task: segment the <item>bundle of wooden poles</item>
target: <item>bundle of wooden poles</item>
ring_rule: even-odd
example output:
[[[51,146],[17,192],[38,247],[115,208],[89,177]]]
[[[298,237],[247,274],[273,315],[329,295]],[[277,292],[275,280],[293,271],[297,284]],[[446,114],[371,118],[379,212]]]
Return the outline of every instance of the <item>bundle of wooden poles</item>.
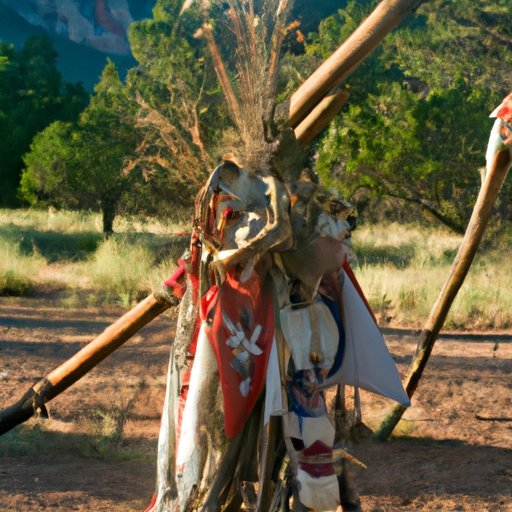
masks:
[[[348,98],[348,93],[341,88],[344,81],[395,26],[418,4],[419,0],[383,0],[355,31],[299,88],[291,97],[288,126],[294,129],[298,141],[305,147],[325,129],[339,112]],[[170,287],[165,285],[162,290],[153,293],[118,320],[71,358],[52,371],[28,390],[18,402],[0,412],[0,436],[36,414],[44,413],[46,403],[73,384],[129,339],[144,326],[176,302]],[[406,380],[406,387],[409,397],[413,395],[449,309],[468,271],[483,234],[495,200],[508,170],[510,157],[508,152],[508,161],[505,155],[495,163],[482,186],[464,239],[447,281],[438,298],[418,342],[418,347]],[[384,422],[376,435],[382,439],[388,438],[405,410],[399,405]]]

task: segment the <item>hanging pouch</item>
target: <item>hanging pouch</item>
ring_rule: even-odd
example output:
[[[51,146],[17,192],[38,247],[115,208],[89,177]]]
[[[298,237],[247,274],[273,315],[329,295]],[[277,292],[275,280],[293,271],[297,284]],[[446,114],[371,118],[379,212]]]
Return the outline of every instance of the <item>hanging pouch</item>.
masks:
[[[312,369],[316,367],[326,370],[330,370],[335,358],[339,341],[339,329],[328,307],[321,301],[310,304],[287,306],[280,310],[280,321],[283,333],[292,355],[296,370]]]

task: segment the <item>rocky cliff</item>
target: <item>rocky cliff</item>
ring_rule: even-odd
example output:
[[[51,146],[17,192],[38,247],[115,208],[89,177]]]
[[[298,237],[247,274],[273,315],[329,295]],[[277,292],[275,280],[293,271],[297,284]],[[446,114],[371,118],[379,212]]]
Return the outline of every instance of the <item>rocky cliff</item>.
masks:
[[[31,25],[42,28],[49,32],[79,44],[90,47],[102,52],[118,55],[128,55],[130,51],[127,35],[128,26],[135,20],[150,15],[154,0],[27,0],[0,0],[0,2],[21,17]]]

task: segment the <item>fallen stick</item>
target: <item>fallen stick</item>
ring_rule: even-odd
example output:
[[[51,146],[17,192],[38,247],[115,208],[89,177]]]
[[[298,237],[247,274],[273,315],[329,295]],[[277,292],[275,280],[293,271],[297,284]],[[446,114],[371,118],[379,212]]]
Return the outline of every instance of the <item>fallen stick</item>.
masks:
[[[476,413],[475,418],[480,421],[507,422],[512,422],[512,417],[490,417],[482,416]]]

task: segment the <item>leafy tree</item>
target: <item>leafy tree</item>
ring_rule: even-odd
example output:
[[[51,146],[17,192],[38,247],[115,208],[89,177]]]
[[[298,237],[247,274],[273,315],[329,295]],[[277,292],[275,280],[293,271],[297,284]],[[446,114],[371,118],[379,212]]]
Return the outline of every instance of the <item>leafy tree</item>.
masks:
[[[0,205],[13,206],[17,204],[16,190],[19,182],[22,166],[22,154],[28,150],[30,142],[34,135],[55,119],[73,120],[86,104],[86,93],[80,85],[64,84],[56,67],[56,54],[52,47],[49,39],[43,36],[37,36],[28,39],[18,52],[11,46],[0,42]]]
[[[88,106],[81,114],[76,124],[56,122],[35,137],[30,152],[25,155],[24,159],[26,167],[21,182],[21,192],[24,198],[33,203],[48,202],[59,207],[99,209],[103,214],[103,233],[112,233],[114,219],[117,213],[123,210],[123,202],[133,191],[133,184],[142,178],[135,173],[129,174],[122,172],[125,160],[135,147],[136,135],[133,128],[134,106],[126,96],[124,88],[114,64],[110,61],[105,68]]]
[[[504,14],[512,15],[512,9],[507,2],[457,0],[453,2],[426,2],[418,10],[417,15],[392,34],[349,79],[347,86],[351,94],[349,104],[318,144],[318,167],[325,183],[339,188],[348,197],[393,198],[400,205],[415,204],[418,213],[427,213],[456,231],[463,231],[479,186],[478,169],[484,165],[485,149],[490,127],[488,114],[509,88],[512,75],[510,52],[500,59],[500,52],[509,46],[510,27],[502,22]],[[316,56],[325,57],[353,30],[377,2],[373,1],[350,1],[345,8],[323,22],[307,48],[309,58]]]
[[[219,154],[219,141],[228,123],[221,96],[209,58],[205,53],[203,41],[193,37],[203,21],[192,8],[180,15],[183,0],[159,0],[153,11],[153,19],[140,21],[131,25],[129,37],[133,53],[139,64],[128,76],[127,86],[140,108],[136,119],[141,138],[137,153],[131,161],[131,166],[137,166],[152,180],[167,182],[167,200],[178,200],[183,204],[192,204],[193,199]]]
[[[418,10],[414,19],[399,31],[392,35],[387,45],[387,58],[397,63],[407,76],[420,80],[431,89],[442,89],[456,87],[460,82],[471,88],[476,88],[491,91],[501,97],[512,89],[512,28],[509,22],[512,11],[512,4],[507,0],[458,0],[450,2],[439,0],[431,0],[422,4]]]
[[[130,36],[133,52],[139,62],[138,67],[130,71],[124,84],[120,80],[113,63],[107,65],[88,106],[81,114],[77,124],[55,123],[35,138],[30,152],[25,155],[26,168],[20,187],[24,198],[33,204],[50,203],[60,207],[100,209],[103,213],[104,231],[110,232],[117,211],[150,215],[175,215],[177,207],[190,206],[214,161],[217,143],[227,123],[214,73],[204,56],[203,43],[192,36],[202,21],[192,9],[183,15],[179,15],[181,0],[160,0],[154,8],[154,19],[132,24]]]

